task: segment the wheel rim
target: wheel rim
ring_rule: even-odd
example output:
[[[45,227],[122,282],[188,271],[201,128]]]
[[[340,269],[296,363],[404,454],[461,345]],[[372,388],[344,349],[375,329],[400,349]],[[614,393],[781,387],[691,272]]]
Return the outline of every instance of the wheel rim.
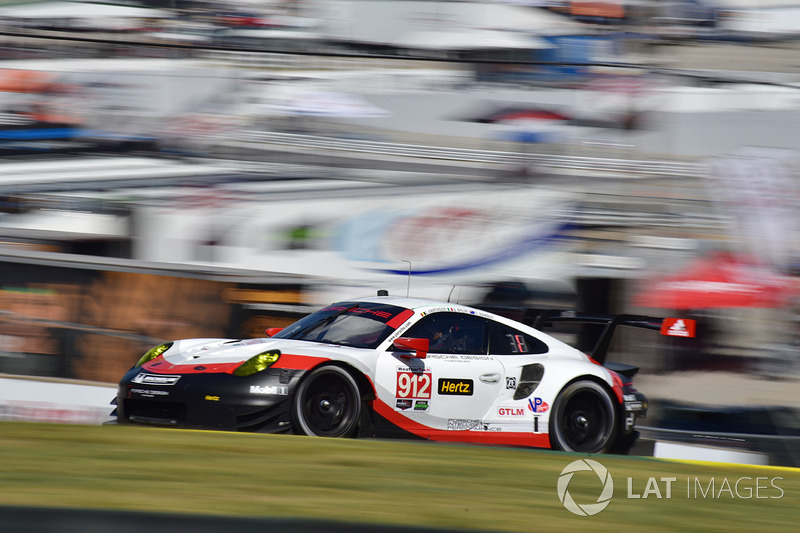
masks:
[[[613,429],[612,421],[613,417],[603,396],[595,391],[591,390],[582,390],[576,392],[567,399],[564,404],[560,426],[562,437],[568,447],[574,451],[587,452],[595,452],[604,448]]]
[[[348,433],[357,419],[359,398],[357,393],[349,382],[340,375],[333,373],[322,373],[309,382],[303,393],[301,409],[303,424],[310,434],[320,436],[342,436]]]

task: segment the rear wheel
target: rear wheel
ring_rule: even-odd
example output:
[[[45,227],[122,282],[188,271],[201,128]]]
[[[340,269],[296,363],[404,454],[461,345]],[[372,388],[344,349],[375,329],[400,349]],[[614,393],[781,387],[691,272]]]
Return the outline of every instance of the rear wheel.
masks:
[[[594,381],[582,380],[573,383],[564,388],[555,400],[550,419],[550,437],[552,447],[563,451],[593,453],[607,452],[614,443],[617,426],[617,412],[616,407],[607,389]]]
[[[313,370],[300,384],[293,400],[293,415],[295,430],[305,435],[331,437],[351,437],[357,432],[361,411],[362,401],[358,385],[352,375],[346,370],[337,366],[325,366]]]

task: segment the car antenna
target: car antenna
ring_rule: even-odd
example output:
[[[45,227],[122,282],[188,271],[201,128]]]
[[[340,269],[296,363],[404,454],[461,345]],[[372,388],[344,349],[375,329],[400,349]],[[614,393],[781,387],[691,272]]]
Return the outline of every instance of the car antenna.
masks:
[[[453,285],[448,295],[447,302],[449,303],[452,296],[453,291],[454,291],[456,286],[454,285]]]
[[[409,297],[410,290],[411,272],[412,274],[411,267],[411,261],[407,260],[402,260],[400,261],[408,263],[408,273],[407,286],[407,290],[406,297]]]

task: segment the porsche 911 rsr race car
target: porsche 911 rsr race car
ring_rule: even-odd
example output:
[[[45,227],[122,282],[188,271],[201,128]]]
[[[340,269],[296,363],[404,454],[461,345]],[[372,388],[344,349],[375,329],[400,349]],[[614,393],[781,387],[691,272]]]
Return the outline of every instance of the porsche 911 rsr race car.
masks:
[[[301,434],[332,437],[408,437],[444,441],[541,447],[580,452],[625,452],[634,440],[636,419],[646,413],[647,399],[630,383],[637,367],[602,363],[614,328],[622,324],[658,329],[668,335],[691,336],[692,322],[627,315],[595,317],[563,313],[540,314],[535,318],[538,327],[566,320],[581,320],[606,326],[591,357],[530,325],[483,310],[451,303],[386,295],[336,303],[323,308],[283,329],[266,330],[268,337],[248,339],[189,339],[167,342],[151,349],[122,377],[115,402],[117,422],[202,429]]]

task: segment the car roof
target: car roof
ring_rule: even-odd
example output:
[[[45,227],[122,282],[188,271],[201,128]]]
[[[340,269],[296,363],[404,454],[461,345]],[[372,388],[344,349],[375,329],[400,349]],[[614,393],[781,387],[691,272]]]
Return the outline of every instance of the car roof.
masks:
[[[580,353],[577,349],[531,326],[512,319],[470,306],[451,302],[421,298],[393,296],[373,296],[362,298],[356,298],[345,301],[355,303],[381,303],[410,309],[418,313],[423,313],[431,311],[452,311],[477,315],[528,333],[541,340],[547,339],[547,343],[552,347],[561,346],[568,350]]]

